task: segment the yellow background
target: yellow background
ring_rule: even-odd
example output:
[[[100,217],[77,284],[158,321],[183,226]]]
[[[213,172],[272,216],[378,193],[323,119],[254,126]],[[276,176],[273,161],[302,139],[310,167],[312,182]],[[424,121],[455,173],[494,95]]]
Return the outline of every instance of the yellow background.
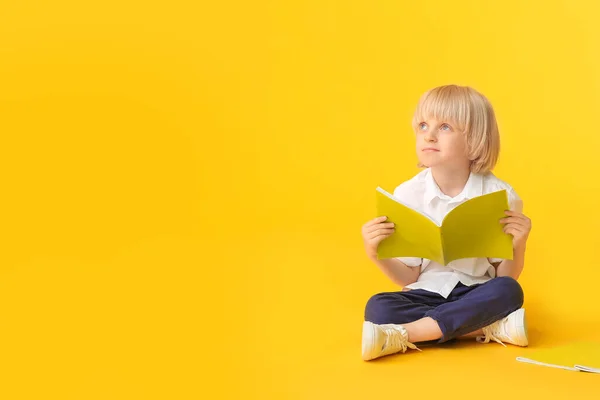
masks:
[[[530,349],[463,343],[366,363],[360,361],[360,336],[364,304],[371,294],[396,288],[364,257],[359,227],[374,215],[374,189],[379,185],[390,190],[417,172],[410,118],[420,93],[436,85],[451,83],[471,85],[486,94],[496,108],[502,136],[502,154],[495,174],[514,185],[534,223],[523,277],[532,347],[549,346],[579,338],[599,338],[598,281],[600,277],[598,129],[597,113],[600,108],[600,6],[595,1],[279,1],[230,2],[54,1],[4,0],[0,4],[0,160],[2,194],[0,256],[0,398],[9,399],[374,398],[396,396],[486,398],[566,396],[591,397],[599,377],[520,364],[513,359]]]

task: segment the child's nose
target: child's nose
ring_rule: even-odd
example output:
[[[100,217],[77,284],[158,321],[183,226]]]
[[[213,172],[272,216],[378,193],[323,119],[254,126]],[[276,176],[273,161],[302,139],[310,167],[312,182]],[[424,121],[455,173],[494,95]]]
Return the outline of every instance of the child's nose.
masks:
[[[435,135],[435,134],[430,131],[430,132],[427,133],[425,137],[426,141],[431,142],[435,142],[437,139]]]

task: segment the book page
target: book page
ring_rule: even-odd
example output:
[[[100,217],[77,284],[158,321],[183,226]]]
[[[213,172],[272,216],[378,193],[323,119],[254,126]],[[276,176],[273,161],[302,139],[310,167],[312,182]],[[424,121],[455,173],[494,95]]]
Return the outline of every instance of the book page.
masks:
[[[464,258],[493,258],[512,259],[513,255],[512,242],[512,236],[503,232],[503,225],[498,221],[507,216],[503,213],[509,208],[506,190],[500,191],[473,198],[461,204],[447,214],[442,224],[442,241],[447,262]]]
[[[581,342],[574,342],[549,348],[537,349],[524,349],[522,357],[517,357],[517,361],[543,366],[588,372],[600,372],[600,342],[593,342],[583,341]]]
[[[378,248],[378,258],[409,257],[425,258],[435,260],[441,260],[443,259],[440,229],[431,218],[419,212],[404,204],[383,189],[378,188],[376,192],[376,200],[377,216],[387,216],[389,222],[395,223],[395,233],[381,242]]]

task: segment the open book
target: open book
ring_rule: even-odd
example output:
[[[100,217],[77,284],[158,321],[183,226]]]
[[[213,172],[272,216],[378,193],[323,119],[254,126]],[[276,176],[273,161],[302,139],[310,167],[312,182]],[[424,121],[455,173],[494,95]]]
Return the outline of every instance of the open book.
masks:
[[[504,225],[498,221],[506,216],[504,212],[509,209],[507,190],[502,190],[470,199],[459,205],[448,213],[440,225],[433,218],[410,207],[383,189],[378,187],[376,191],[376,200],[377,216],[387,216],[387,222],[395,223],[395,232],[378,245],[378,258],[408,257],[423,258],[435,261],[443,265],[455,260],[465,258],[490,258],[513,259],[512,236],[503,232]]]
[[[527,357],[516,357],[517,361],[548,367],[566,369],[566,370],[596,373],[600,373],[600,342],[576,342],[569,344],[551,348],[535,350],[527,353]]]

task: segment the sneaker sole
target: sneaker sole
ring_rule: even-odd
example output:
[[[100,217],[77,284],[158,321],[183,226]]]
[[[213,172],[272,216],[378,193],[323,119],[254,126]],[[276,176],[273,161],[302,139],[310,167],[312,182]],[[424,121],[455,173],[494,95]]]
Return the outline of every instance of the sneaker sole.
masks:
[[[376,358],[372,353],[373,349],[375,345],[373,341],[375,337],[375,333],[374,324],[368,321],[363,321],[362,340],[362,359],[366,361]]]
[[[524,339],[520,341],[513,344],[524,347],[528,346],[528,331],[525,313],[525,309],[521,308],[515,312],[516,316],[515,315],[515,319],[520,322],[515,326],[519,334],[519,337]]]

